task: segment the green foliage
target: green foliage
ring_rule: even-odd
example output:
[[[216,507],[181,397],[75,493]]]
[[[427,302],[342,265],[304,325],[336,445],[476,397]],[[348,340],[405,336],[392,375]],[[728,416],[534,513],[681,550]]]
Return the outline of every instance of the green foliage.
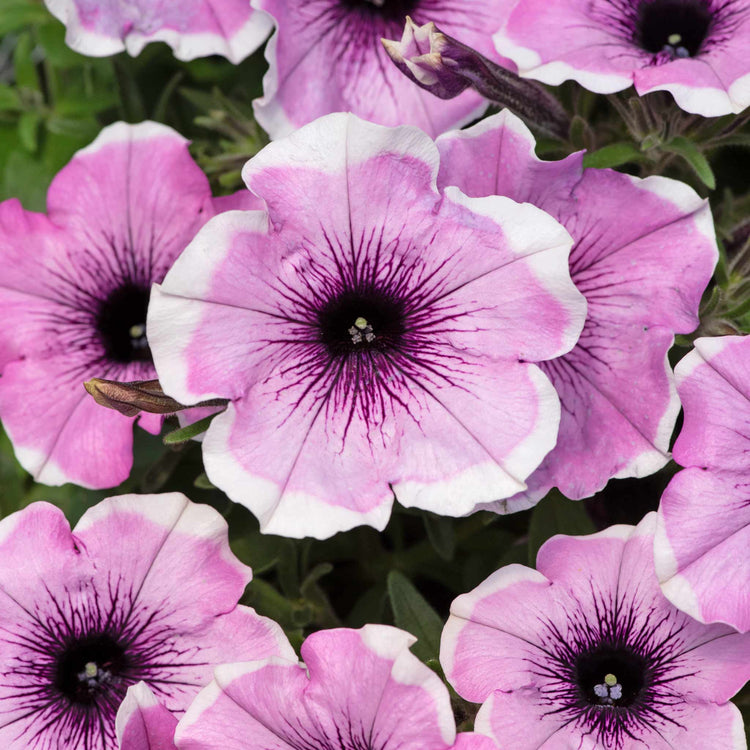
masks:
[[[394,570],[388,574],[387,586],[395,623],[399,627],[409,632],[417,638],[417,642],[412,646],[412,651],[422,660],[426,662],[432,659],[437,659],[439,654],[440,640],[443,624],[442,619],[419,592],[415,586],[400,571]]]

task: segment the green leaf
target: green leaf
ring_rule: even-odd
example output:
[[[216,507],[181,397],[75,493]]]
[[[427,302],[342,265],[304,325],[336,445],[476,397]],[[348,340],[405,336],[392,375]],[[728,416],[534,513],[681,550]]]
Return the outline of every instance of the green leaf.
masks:
[[[217,414],[212,414],[189,425],[165,434],[163,438],[163,444],[170,445],[184,443],[201,434],[207,430],[211,422]]]
[[[37,152],[38,144],[38,131],[41,118],[40,113],[33,111],[23,112],[18,121],[18,132],[21,143],[25,149],[31,153]]]
[[[387,580],[387,587],[395,622],[397,626],[409,632],[418,639],[412,648],[413,653],[423,661],[434,658],[438,658],[443,622],[437,613],[422,596],[411,582],[400,571],[392,570],[389,574]]]
[[[436,553],[443,559],[449,561],[453,559],[455,551],[456,541],[453,519],[448,517],[440,516],[430,513],[425,513],[423,517],[425,527],[429,541]]]
[[[49,22],[50,18],[50,13],[40,4],[32,3],[27,0],[2,0],[0,12],[0,36],[25,28],[33,24]]]
[[[586,154],[583,159],[583,166],[590,168],[613,168],[629,162],[643,161],[647,157],[636,145],[631,142],[620,142],[605,146],[602,148]]]
[[[166,118],[166,112],[168,104],[178,85],[183,77],[182,71],[179,71],[172,76],[165,86],[154,108],[151,119],[162,123]]]
[[[6,84],[0,84],[0,111],[21,111],[23,107],[19,93],[16,89]]]
[[[727,146],[733,146],[746,147],[750,148],[750,133],[733,133],[729,135],[716,138],[716,140],[706,145],[706,148],[712,149]]]
[[[69,68],[83,65],[87,62],[87,58],[72,50],[65,42],[65,36],[66,30],[64,25],[55,19],[51,19],[48,15],[47,21],[51,21],[40,26],[37,30],[37,37],[40,45],[44,51],[46,59],[56,67],[61,68]]]
[[[2,184],[0,184],[0,200],[11,197],[15,197],[19,199],[27,210],[44,211],[46,204],[46,192],[54,173],[48,170],[46,166],[33,158],[28,152],[19,148],[9,154],[2,177]]]
[[[16,83],[19,88],[28,88],[36,91],[40,91],[41,87],[35,64],[32,59],[33,41],[29,32],[25,32],[19,36],[14,52],[14,68]]]
[[[54,115],[47,119],[46,126],[50,132],[58,135],[62,135],[70,137],[77,137],[87,142],[93,140],[101,129],[94,118],[88,118],[82,119],[62,117]]]
[[[711,190],[715,189],[716,185],[715,177],[705,156],[693,142],[682,136],[678,136],[662,146],[663,150],[681,156],[692,168],[704,184]]]
[[[593,523],[586,512],[584,505],[579,501],[568,500],[558,490],[552,490],[534,509],[531,516],[529,531],[528,552],[528,561],[531,566],[535,566],[538,551],[545,541],[557,534],[578,535],[586,535],[596,531]]]

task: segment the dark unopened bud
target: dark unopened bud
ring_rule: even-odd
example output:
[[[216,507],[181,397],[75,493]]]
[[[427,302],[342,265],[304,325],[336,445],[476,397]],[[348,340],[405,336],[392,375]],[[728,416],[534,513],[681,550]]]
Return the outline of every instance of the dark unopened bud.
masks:
[[[514,112],[531,123],[563,139],[568,138],[569,118],[559,102],[538,83],[525,79],[487,59],[475,50],[439,30],[432,22],[419,27],[408,16],[402,39],[397,41],[383,39],[382,43],[395,65],[416,84],[440,98],[451,99],[471,86],[485,98]]]
[[[182,404],[165,395],[158,380],[121,382],[97,378],[93,378],[83,384],[86,390],[98,404],[115,410],[127,416],[134,416],[142,411],[159,414],[170,414],[185,408]]]
[[[115,410],[126,416],[131,417],[141,412],[160,414],[170,414],[197,406],[217,407],[226,405],[228,401],[224,399],[212,399],[196,405],[186,406],[165,395],[158,380],[121,382],[97,378],[84,382],[85,389],[99,405]]]

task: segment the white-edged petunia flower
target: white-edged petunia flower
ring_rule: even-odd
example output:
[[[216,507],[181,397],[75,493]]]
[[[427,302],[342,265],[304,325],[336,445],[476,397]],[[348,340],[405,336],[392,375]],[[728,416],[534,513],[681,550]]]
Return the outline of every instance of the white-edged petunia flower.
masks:
[[[500,197],[470,198],[453,187],[439,193],[436,184],[439,156],[433,141],[414,127],[390,129],[334,113],[265,148],[245,166],[244,177],[251,190],[266,201],[268,212],[228,212],[206,225],[153,294],[148,317],[149,338],[164,391],[182,403],[193,404],[209,398],[228,398],[230,406],[211,423],[203,444],[204,465],[211,481],[258,516],[264,532],[321,537],[364,523],[383,529],[388,519],[394,493],[401,503],[455,516],[468,512],[476,504],[515,494],[555,441],[560,408],[553,389],[534,362],[558,356],[574,345],[585,316],[585,301],[571,283],[566,263],[570,236],[544,211]]]

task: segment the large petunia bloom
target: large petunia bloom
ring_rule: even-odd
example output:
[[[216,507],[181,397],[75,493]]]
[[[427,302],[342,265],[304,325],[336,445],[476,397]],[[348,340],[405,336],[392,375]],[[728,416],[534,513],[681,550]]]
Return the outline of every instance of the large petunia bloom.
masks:
[[[656,570],[664,593],[676,606],[703,622],[725,622],[744,632],[750,630],[750,565],[747,558],[750,545],[750,337],[729,336],[718,338],[700,338],[695,341],[695,349],[680,361],[675,369],[678,391],[684,407],[684,424],[674,447],[674,459],[686,468],[674,477],[662,496],[655,545]]]
[[[557,162],[542,162],[534,155],[535,139],[519,119],[506,110],[465,131],[445,134],[436,141],[441,155],[438,186],[456,185],[469,196],[502,195],[539,206],[560,221],[575,239],[569,258],[571,278],[588,302],[587,320],[577,346],[560,358],[539,364],[559,393],[562,411],[558,443],[527,482],[529,490],[490,507],[501,512],[520,510],[538,501],[554,485],[573,500],[587,497],[602,489],[611,477],[641,477],[657,471],[668,461],[669,442],[680,407],[667,357],[675,333],[688,333],[697,326],[699,304],[718,257],[709,204],[683,183],[660,177],[638,179],[612,170],[582,169],[582,152]]]
[[[457,189],[436,190],[439,153],[429,137],[412,127],[389,129],[336,113],[306,126],[290,137],[269,145],[245,166],[244,177],[250,189],[266,201],[268,212],[227,212],[206,225],[153,294],[147,323],[157,369],[165,391],[182,403],[193,404],[210,397],[230,399],[229,407],[212,422],[203,444],[204,465],[212,482],[257,514],[264,532],[322,537],[364,523],[383,529],[395,494],[401,503],[455,516],[471,511],[475,504],[515,494],[555,441],[560,408],[553,387],[533,362],[562,354],[576,342],[585,314],[585,302],[570,281],[567,264],[570,235],[543,211],[499,197],[469,199]]]
[[[178,726],[175,738],[179,750],[223,750],[229,746],[229,736],[239,738],[245,750],[294,750],[358,748],[373,750],[450,750],[457,734],[448,691],[438,676],[408,651],[415,638],[406,632],[385,625],[367,625],[358,630],[336,629],[312,633],[300,647],[304,665],[277,658],[216,667],[214,680],[197,696]]]
[[[452,127],[458,127],[479,116],[488,104],[476,91],[466,91],[449,101],[443,101],[411,84],[394,66],[381,43],[381,38],[401,37],[406,16],[410,14],[420,25],[433,20],[444,32],[454,35],[486,56],[512,68],[513,64],[495,53],[491,35],[499,26],[497,20],[504,0],[374,0],[253,0],[253,6],[266,11],[275,19],[277,26],[265,51],[270,68],[264,79],[264,97],[253,104],[257,120],[273,138],[281,137],[325,114],[340,111],[350,111],[363,118],[382,125],[415,125],[434,136]]]
[[[146,313],[152,281],[161,281],[172,263],[206,221],[222,209],[254,205],[250,194],[213,200],[208,180],[188,153],[186,140],[166,126],[148,122],[137,125],[119,123],[105,128],[91,145],[76,154],[54,179],[47,195],[48,215],[25,211],[15,198],[0,204],[0,314],[4,322],[0,334],[0,418],[15,448],[18,461],[41,483],[53,485],[69,482],[96,488],[115,486],[127,478],[132,462],[132,419],[100,407],[84,392],[83,381],[96,377],[127,381],[156,378],[146,335]],[[158,434],[163,417],[143,414],[138,423],[147,430]]]
[[[726,625],[702,625],[671,605],[661,592],[653,569],[653,535],[657,516],[651,512],[637,527],[617,526],[587,537],[556,536],[540,548],[536,571],[518,564],[501,568],[471,592],[455,599],[441,641],[441,663],[450,682],[464,699],[484,703],[476,718],[476,731],[492,736],[500,746],[520,750],[655,750],[721,748],[727,750],[745,750],[741,713],[729,700],[750,677],[750,634],[742,635]]]
[[[277,624],[237,604],[252,573],[232,555],[228,544],[226,523],[214,509],[193,503],[178,493],[147,496],[126,495],[106,500],[84,514],[73,533],[60,510],[46,503],[36,503],[0,521],[0,634],[0,656],[3,666],[0,682],[0,745],[8,750],[115,750],[115,715],[129,686],[144,681],[168,710],[182,713],[195,694],[210,681],[214,665],[225,661],[264,658],[275,655],[294,659],[294,652]]]
[[[168,43],[179,60],[186,60],[218,54],[237,64],[261,46],[272,28],[272,21],[267,15],[251,8],[248,0],[127,0],[45,0],[46,7],[66,26],[66,42],[73,49],[82,54],[96,57],[113,55],[124,50],[136,57],[148,43],[158,41]]]
[[[750,4],[745,0],[521,0],[515,3],[505,3],[501,29],[494,37],[497,49],[516,63],[520,74],[554,85],[571,78],[593,92],[610,93],[624,89],[633,84],[639,94],[660,90],[668,90],[682,109],[709,117],[741,112],[750,102],[750,59],[746,53],[750,40]]]

